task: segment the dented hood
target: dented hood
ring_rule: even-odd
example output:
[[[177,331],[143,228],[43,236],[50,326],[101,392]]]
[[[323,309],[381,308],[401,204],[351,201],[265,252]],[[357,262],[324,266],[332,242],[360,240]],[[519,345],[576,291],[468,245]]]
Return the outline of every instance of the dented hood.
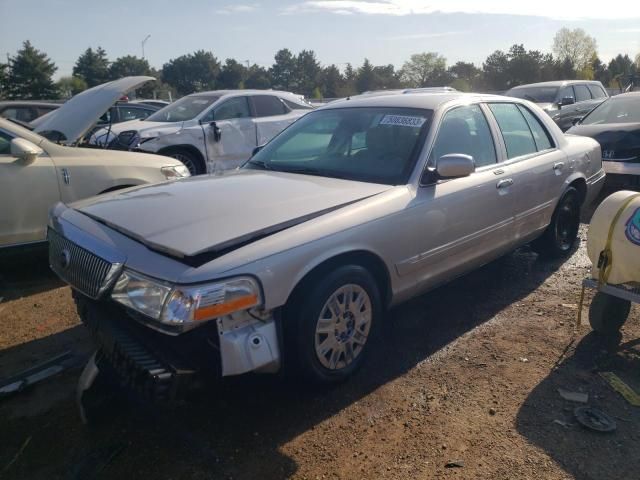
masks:
[[[207,252],[224,252],[276,232],[307,221],[341,207],[388,190],[391,186],[330,178],[270,171],[240,170],[217,176],[198,176],[190,179],[140,187],[75,203],[71,207],[155,250],[177,257],[191,257]]]
[[[98,120],[106,111],[124,95],[150,81],[154,81],[155,77],[145,76],[131,76],[105,83],[79,93],[66,102],[59,108],[49,114],[35,126],[35,131],[51,139],[58,138],[61,143],[72,144],[78,141]]]

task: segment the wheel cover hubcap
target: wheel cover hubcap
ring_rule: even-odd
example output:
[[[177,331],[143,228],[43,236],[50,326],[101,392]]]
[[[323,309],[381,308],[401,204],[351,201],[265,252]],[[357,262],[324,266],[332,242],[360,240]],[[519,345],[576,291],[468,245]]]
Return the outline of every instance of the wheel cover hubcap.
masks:
[[[370,331],[372,320],[372,314],[371,301],[368,294],[361,286],[354,284],[348,284],[341,287],[331,294],[322,308],[316,324],[315,337],[315,350],[318,359],[323,366],[331,370],[339,370],[347,367],[360,355],[366,343]]]

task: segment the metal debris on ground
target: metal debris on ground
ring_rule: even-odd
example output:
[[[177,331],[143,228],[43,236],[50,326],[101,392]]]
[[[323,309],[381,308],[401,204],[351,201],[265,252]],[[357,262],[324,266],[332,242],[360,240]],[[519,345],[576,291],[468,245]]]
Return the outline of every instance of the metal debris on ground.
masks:
[[[552,423],[557,424],[565,428],[569,428],[573,425],[565,421],[557,419],[554,419]]]
[[[615,373],[611,372],[599,372],[599,375],[616,391],[622,395],[625,400],[633,406],[640,407],[640,395],[635,391],[619,377]]]
[[[568,391],[562,388],[558,388],[557,390],[560,396],[564,399],[570,401],[581,403],[587,403],[589,398],[588,393]]]
[[[464,467],[464,462],[459,460],[454,460],[456,461],[450,461],[445,464],[445,467],[448,468],[460,468]]]
[[[70,367],[77,361],[69,350],[48,360],[11,377],[5,381],[0,386],[0,399],[23,390],[31,385],[50,377]]]
[[[584,407],[577,407],[574,411],[574,416],[579,423],[585,427],[598,432],[613,432],[618,427],[614,419],[602,411],[593,407]]]
[[[4,467],[0,473],[4,474],[17,460],[24,451],[30,442],[32,437],[30,435],[23,443],[19,450],[18,451],[14,456],[10,462]]]

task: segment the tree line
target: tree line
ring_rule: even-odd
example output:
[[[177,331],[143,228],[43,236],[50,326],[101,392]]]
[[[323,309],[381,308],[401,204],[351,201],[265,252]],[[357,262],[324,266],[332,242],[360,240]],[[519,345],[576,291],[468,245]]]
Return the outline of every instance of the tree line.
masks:
[[[497,50],[490,54],[480,66],[462,60],[448,66],[446,58],[436,52],[415,53],[399,69],[392,65],[373,65],[366,57],[360,67],[347,63],[342,70],[335,64],[323,66],[312,49],[295,53],[284,47],[276,53],[271,67],[247,64],[228,58],[222,63],[212,52],[200,50],[171,59],[156,71],[145,59],[129,55],[110,60],[102,47],[86,49],[75,62],[71,76],[53,80],[57,67],[47,54],[37,49],[27,39],[19,51],[4,64],[0,63],[0,98],[15,99],[50,99],[67,98],[86,89],[110,80],[132,75],[150,75],[159,80],[138,94],[149,97],[155,92],[171,91],[175,97],[195,92],[218,89],[271,88],[295,92],[310,98],[328,98],[343,97],[371,90],[439,86],[451,86],[462,91],[503,91],[520,84],[563,79],[594,79],[613,89],[640,72],[640,54],[634,58],[620,54],[605,64],[598,58],[596,41],[583,30],[562,28],[555,35],[551,54],[527,49],[521,44],[514,44],[507,51]]]

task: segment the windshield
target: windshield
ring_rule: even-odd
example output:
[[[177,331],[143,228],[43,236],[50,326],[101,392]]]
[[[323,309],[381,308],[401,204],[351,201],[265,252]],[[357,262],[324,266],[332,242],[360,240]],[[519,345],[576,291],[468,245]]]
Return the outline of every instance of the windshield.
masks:
[[[619,123],[640,123],[640,97],[628,98],[612,98],[604,102],[593,110],[590,114],[583,119],[582,124],[596,124]]]
[[[197,116],[220,98],[219,96],[205,95],[191,95],[182,98],[163,108],[146,118],[147,121],[162,122],[179,122],[191,120]]]
[[[535,103],[554,103],[557,97],[558,87],[526,87],[522,88],[516,88],[509,90],[506,94],[506,96],[529,100]]]
[[[394,185],[406,183],[411,172],[432,116],[432,110],[401,108],[344,108],[316,111],[302,117],[269,143],[246,164],[245,168],[272,170],[307,174]]]

